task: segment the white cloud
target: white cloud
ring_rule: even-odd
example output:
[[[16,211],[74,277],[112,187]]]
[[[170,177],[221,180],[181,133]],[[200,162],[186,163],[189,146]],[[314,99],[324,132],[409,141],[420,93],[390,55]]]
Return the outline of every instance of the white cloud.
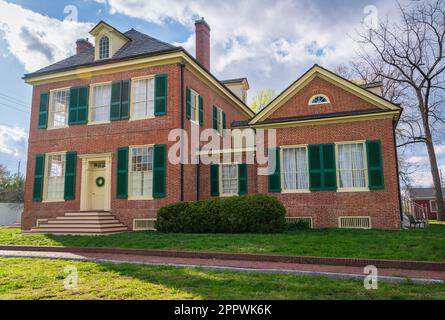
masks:
[[[354,28],[359,27],[363,8],[358,8],[354,16],[348,19],[337,17],[335,22],[331,19],[323,19],[323,13],[317,5],[310,1],[272,1],[268,0],[254,1],[227,1],[223,2],[198,0],[185,1],[179,0],[165,0],[161,2],[156,0],[135,1],[115,0],[95,0],[101,3],[106,2],[111,13],[120,13],[125,15],[161,25],[173,20],[193,30],[193,21],[199,17],[204,16],[212,28],[212,69],[218,73],[223,73],[230,64],[238,64],[240,71],[244,71],[243,63],[251,59],[259,60],[258,68],[266,69],[271,68],[263,64],[273,65],[283,64],[289,67],[297,67],[309,63],[320,63],[328,66],[332,66],[349,59],[354,53],[354,43],[348,35]],[[194,52],[194,33],[182,44],[189,52]]]
[[[87,23],[82,23],[71,21],[63,21],[40,14],[17,5],[0,0],[0,34],[4,37],[8,44],[9,51],[16,56],[19,61],[24,65],[27,71],[34,71],[57,61],[61,60],[74,53],[75,49],[75,40],[81,37],[86,37],[87,33],[92,25]]]
[[[0,152],[17,157],[21,156],[20,152],[26,147],[27,135],[26,131],[22,128],[18,127],[11,127],[3,125],[0,125]]]

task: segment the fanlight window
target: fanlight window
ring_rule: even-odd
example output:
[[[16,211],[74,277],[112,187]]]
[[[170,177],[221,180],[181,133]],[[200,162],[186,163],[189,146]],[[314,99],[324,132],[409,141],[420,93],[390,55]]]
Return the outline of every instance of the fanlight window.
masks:
[[[109,58],[109,39],[107,36],[103,36],[100,40],[99,49],[99,57],[100,59],[104,59]]]
[[[323,95],[316,95],[312,97],[309,102],[310,105],[314,105],[330,103],[330,102],[327,96]]]

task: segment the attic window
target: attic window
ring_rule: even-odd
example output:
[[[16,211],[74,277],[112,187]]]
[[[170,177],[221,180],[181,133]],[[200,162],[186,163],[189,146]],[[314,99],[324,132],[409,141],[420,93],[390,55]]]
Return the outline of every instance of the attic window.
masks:
[[[100,59],[104,59],[109,58],[109,39],[107,36],[103,36],[100,40],[99,47],[99,57]]]
[[[312,97],[311,98],[309,101],[309,105],[314,105],[325,104],[330,103],[330,102],[327,96],[323,95],[316,95]]]

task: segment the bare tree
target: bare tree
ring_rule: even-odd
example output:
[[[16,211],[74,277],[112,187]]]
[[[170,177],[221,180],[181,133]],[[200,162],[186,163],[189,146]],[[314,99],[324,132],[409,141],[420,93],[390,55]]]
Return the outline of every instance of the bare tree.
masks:
[[[438,219],[445,221],[445,210],[439,170],[434,146],[435,140],[433,133],[437,128],[442,130],[445,123],[441,113],[444,103],[445,79],[445,59],[444,55],[445,23],[445,4],[443,0],[434,0],[403,5],[398,3],[400,17],[399,21],[391,23],[387,20],[379,23],[379,27],[360,34],[358,40],[361,45],[359,53],[360,63],[364,63],[374,76],[383,79],[388,83],[392,83],[394,96],[391,100],[404,100],[405,111],[400,123],[398,135],[400,142],[400,147],[418,143],[424,143],[427,149],[438,209]],[[404,96],[397,96],[402,92]]]

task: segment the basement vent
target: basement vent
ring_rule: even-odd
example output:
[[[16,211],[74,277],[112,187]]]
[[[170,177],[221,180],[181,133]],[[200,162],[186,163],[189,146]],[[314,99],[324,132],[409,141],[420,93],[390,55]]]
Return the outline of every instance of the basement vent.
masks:
[[[133,222],[133,230],[136,231],[156,231],[155,225],[156,221],[156,219],[134,219]]]
[[[289,223],[298,222],[300,220],[307,222],[309,224],[310,228],[313,228],[313,218],[311,217],[285,217],[286,222]]]
[[[371,217],[354,217],[350,216],[352,217],[339,217],[339,228],[352,229],[371,229]]]
[[[41,226],[43,224],[48,222],[48,219],[37,219],[36,222],[36,226],[37,228]]]

